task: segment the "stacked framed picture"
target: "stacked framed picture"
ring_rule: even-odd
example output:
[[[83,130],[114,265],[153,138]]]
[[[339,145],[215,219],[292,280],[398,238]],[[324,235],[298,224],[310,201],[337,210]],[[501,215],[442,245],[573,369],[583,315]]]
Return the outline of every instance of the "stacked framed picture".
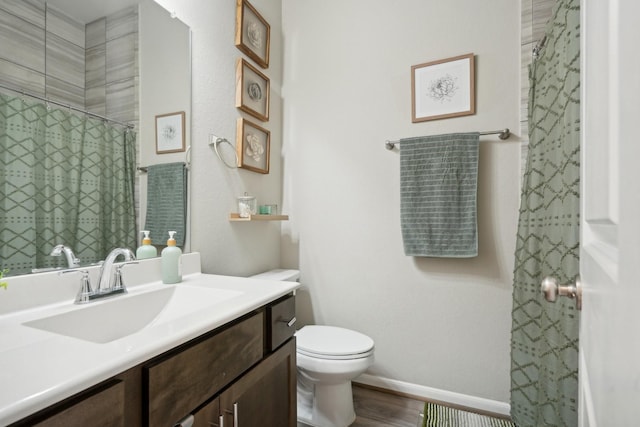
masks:
[[[244,58],[238,58],[236,62],[236,107],[241,111],[262,122],[269,122],[270,94],[270,79],[258,68],[267,69],[269,65],[270,43],[270,25],[255,8],[246,0],[236,0],[236,23],[235,46],[259,67],[254,66],[250,61]],[[270,142],[270,131],[244,117],[239,117],[237,121],[236,138],[236,147],[238,162],[237,167],[264,174],[269,174]]]

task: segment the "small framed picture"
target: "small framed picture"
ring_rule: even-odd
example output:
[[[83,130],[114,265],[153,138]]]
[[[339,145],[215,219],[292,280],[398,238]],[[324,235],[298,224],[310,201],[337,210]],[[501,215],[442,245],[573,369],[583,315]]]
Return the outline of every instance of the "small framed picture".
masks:
[[[158,115],[155,117],[156,123],[156,153],[159,154],[185,151],[185,112],[177,112],[168,114]]]
[[[263,128],[243,118],[237,118],[237,137],[236,148],[238,156],[238,167],[246,169],[255,172],[265,174],[269,174],[270,138],[270,131]]]
[[[236,107],[245,112],[262,121],[268,121],[269,117],[269,108],[270,82],[268,78],[248,62],[238,57],[236,69]]]
[[[412,97],[412,122],[418,122],[462,116],[475,114],[475,89],[474,54],[468,54],[412,66],[411,71]]]
[[[238,48],[252,59],[263,68],[268,68],[269,62],[270,38],[270,25],[247,0],[236,0],[236,26],[235,43]]]

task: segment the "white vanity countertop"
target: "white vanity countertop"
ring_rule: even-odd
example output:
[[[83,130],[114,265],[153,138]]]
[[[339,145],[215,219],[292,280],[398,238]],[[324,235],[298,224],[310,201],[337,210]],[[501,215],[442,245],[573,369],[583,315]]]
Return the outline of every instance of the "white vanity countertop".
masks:
[[[184,314],[159,322],[153,322],[139,331],[107,343],[96,343],[26,326],[22,323],[57,313],[85,308],[67,301],[23,309],[0,315],[0,425],[7,425],[137,365],[166,351],[231,321],[295,290],[301,284],[294,282],[282,282],[196,273],[185,275],[181,284],[164,285],[159,281],[129,287],[129,295],[112,298],[128,297],[169,286],[208,287],[232,291],[233,296],[221,302],[209,306],[205,303],[200,304],[192,310],[185,310]],[[88,304],[102,304],[101,300]],[[0,299],[9,296],[0,294]],[[80,283],[76,277],[73,283]],[[9,287],[17,286],[10,282]]]

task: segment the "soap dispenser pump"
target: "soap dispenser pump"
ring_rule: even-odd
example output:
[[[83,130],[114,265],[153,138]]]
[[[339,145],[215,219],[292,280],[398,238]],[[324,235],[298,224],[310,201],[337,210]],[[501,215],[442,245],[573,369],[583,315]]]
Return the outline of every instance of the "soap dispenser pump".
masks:
[[[142,241],[142,245],[137,248],[136,253],[136,257],[138,260],[143,259],[152,258],[157,256],[157,251],[156,247],[151,244],[152,243],[150,237],[150,231],[144,230],[141,232],[144,233],[144,237]]]
[[[181,258],[182,252],[180,248],[176,246],[176,241],[174,237],[177,231],[169,231],[169,238],[167,241],[167,247],[162,250],[161,257],[162,281],[166,284],[172,284],[181,282],[182,278],[182,267]]]

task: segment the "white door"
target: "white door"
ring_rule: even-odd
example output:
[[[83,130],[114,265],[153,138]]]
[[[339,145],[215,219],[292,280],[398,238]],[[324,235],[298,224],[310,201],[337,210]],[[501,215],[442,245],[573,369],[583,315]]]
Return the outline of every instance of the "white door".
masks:
[[[640,0],[583,0],[581,5],[582,109],[582,154],[581,275],[584,293],[580,333],[580,412],[579,425],[583,427],[617,427],[640,426],[640,278],[640,62],[638,53],[640,38]]]

